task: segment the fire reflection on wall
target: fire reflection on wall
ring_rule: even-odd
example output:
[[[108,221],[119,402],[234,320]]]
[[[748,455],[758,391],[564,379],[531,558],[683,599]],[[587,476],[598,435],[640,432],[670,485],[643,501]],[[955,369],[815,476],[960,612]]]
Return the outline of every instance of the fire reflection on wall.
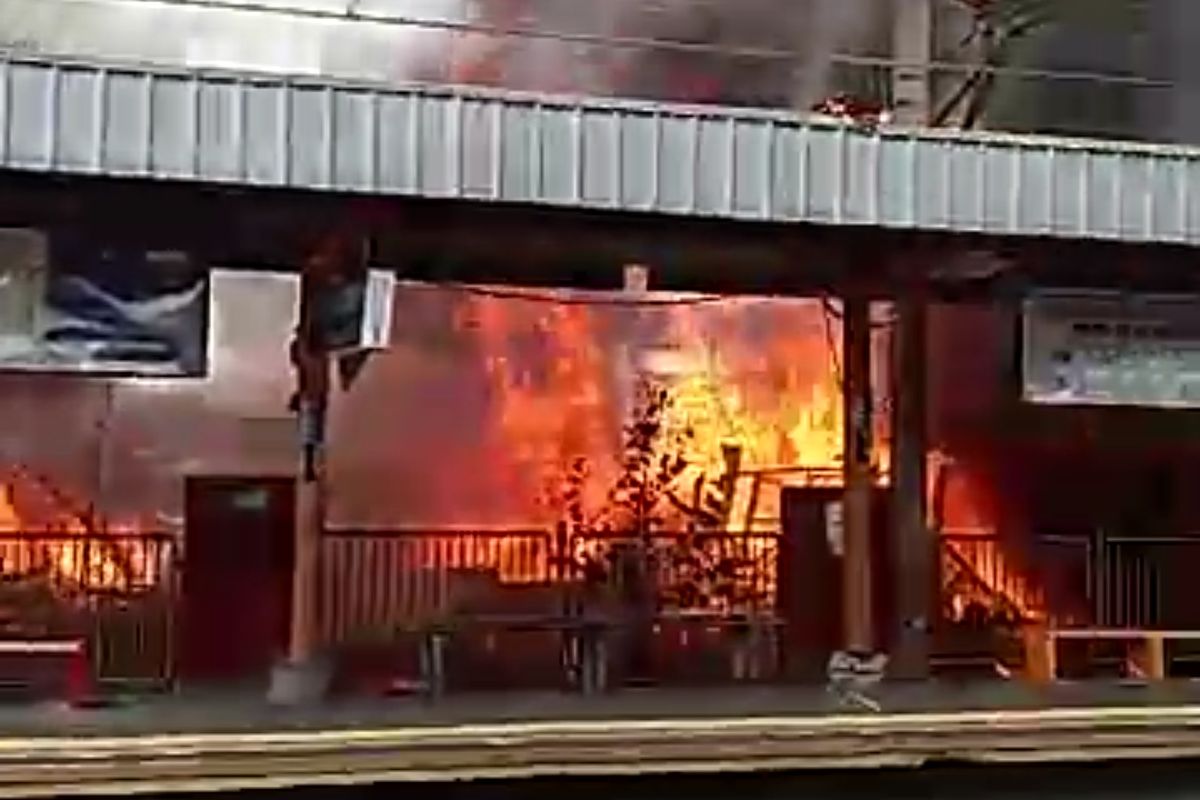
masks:
[[[649,375],[673,393],[670,424],[693,432],[687,458],[700,470],[718,465],[724,444],[740,448],[743,469],[768,473],[774,483],[755,514],[770,525],[779,483],[836,474],[841,443],[837,309],[814,300],[734,299],[631,308],[609,303],[551,302],[427,287],[401,287],[392,350],[374,360],[353,392],[336,398],[331,436],[332,522],[360,526],[526,525],[548,522],[547,485],[572,457],[585,456],[599,477],[611,473],[619,453],[621,433],[629,412],[630,374]],[[213,283],[212,375],[201,381],[89,380],[63,376],[0,375],[0,411],[7,422],[0,431],[0,460],[50,477],[61,489],[114,524],[170,529],[180,517],[183,476],[190,474],[289,474],[294,466],[295,430],[285,408],[291,380],[286,353],[296,295],[296,281],[277,275],[218,272]],[[886,328],[881,325],[876,338],[880,365],[886,365]],[[886,406],[887,382],[882,368],[877,379],[881,412]],[[886,414],[880,413],[879,442],[886,441]]]

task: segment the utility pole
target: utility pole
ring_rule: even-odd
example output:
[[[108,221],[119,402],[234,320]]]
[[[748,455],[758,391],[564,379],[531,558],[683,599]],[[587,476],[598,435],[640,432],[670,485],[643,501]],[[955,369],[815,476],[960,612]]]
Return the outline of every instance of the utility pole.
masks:
[[[927,306],[920,280],[911,281],[907,269],[897,290],[892,355],[892,515],[890,551],[896,590],[895,650],[890,663],[892,677],[915,680],[927,678],[929,670],[929,626],[934,597],[933,588],[936,545],[927,526],[926,501],[926,381]],[[930,0],[894,0],[894,50],[897,60],[906,65],[928,65],[932,49],[932,10]],[[932,111],[930,73],[926,67],[907,66],[896,69],[893,78],[897,122],[912,126],[928,125]],[[916,273],[925,266],[918,259]]]
[[[331,371],[336,361],[342,391],[348,391],[373,351],[385,349],[390,341],[395,277],[389,270],[369,270],[370,239],[359,239],[352,228],[325,236],[302,266],[299,317],[290,352],[297,385],[290,406],[297,417],[301,444],[294,519],[294,560],[291,622],[287,662],[273,673],[270,700],[282,704],[300,704],[322,696],[329,678],[327,666],[320,657],[318,590],[321,539],[325,524],[328,489],[326,431],[331,399]]]
[[[336,276],[339,265],[337,242],[330,238],[306,259],[302,269],[298,322],[290,353],[296,384],[290,406],[297,419],[301,445],[295,496],[291,623],[286,662],[273,672],[269,698],[274,704],[297,705],[317,699],[324,693],[325,679],[322,667],[316,663],[318,610],[316,593],[318,580],[320,542],[325,523],[327,488],[325,437],[330,390],[331,359],[318,314],[319,295]]]

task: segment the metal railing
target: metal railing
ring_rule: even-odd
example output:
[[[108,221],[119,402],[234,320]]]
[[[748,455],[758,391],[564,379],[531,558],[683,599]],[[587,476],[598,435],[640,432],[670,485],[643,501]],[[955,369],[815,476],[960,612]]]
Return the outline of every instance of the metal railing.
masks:
[[[563,609],[564,587],[603,587],[605,596],[619,607],[660,615],[699,612],[712,616],[771,615],[778,612],[777,584],[781,537],[775,533],[657,533],[647,536],[605,534],[572,536],[548,530],[393,530],[330,530],[324,537],[321,555],[321,616],[324,641],[336,646],[373,633],[389,636],[447,613],[468,594],[474,607],[490,613],[506,602],[525,609],[531,603],[547,613]],[[1013,631],[1022,624],[1143,628],[1188,624],[1187,609],[1171,611],[1168,594],[1178,592],[1185,547],[1200,555],[1200,538],[1122,539],[1118,538],[1043,536],[1019,546],[991,532],[949,532],[939,536],[939,618],[946,631]]]
[[[170,535],[154,533],[96,533],[78,534],[38,531],[0,533],[0,637],[33,638],[64,636],[85,636],[95,676],[103,683],[160,688],[170,685],[174,678],[175,617],[178,597],[176,542]]]
[[[1186,599],[1192,560],[1200,567],[1200,536],[1111,536],[1099,531],[1090,534],[1036,536],[1025,553],[1016,554],[1006,551],[1004,544],[995,534],[943,534],[940,541],[940,558],[943,617],[951,619],[962,615],[964,607],[1027,622],[1040,617],[1059,627],[1094,627],[1139,629],[1200,627],[1200,615]]]
[[[567,561],[571,579],[605,585],[620,593],[633,587],[641,571],[651,592],[654,608],[661,612],[761,613],[775,610],[780,538],[775,532],[661,532],[643,536],[627,535],[579,536],[570,540],[571,551]]]
[[[1200,566],[1200,536],[1110,536],[1101,531],[1083,539],[1081,547],[1088,555],[1088,595],[1092,617],[1097,626],[1115,628],[1200,628],[1200,616],[1190,599],[1189,585],[1196,566]]]
[[[650,536],[597,535],[577,536],[546,530],[327,530],[322,543],[320,574],[321,629],[324,642],[334,645],[376,632],[382,635],[422,623],[449,611],[456,592],[467,588],[472,576],[490,579],[486,591],[548,588],[586,584],[609,587],[618,599],[624,590],[634,590],[629,573],[637,568],[642,589],[649,587],[654,607],[662,612],[704,610],[715,614],[774,610],[780,537],[773,533],[656,533]]]
[[[322,541],[320,575],[321,632],[325,642],[340,642],[368,631],[385,631],[411,625],[446,611],[450,598],[452,579],[455,573],[494,573],[510,584],[536,584],[548,582],[554,573],[554,540],[550,531],[533,529],[469,530],[328,530]]]
[[[974,613],[992,618],[1003,618],[1015,622],[1028,621],[1043,616],[1046,611],[1046,597],[1034,569],[1015,559],[999,536],[989,533],[942,533],[939,538],[939,552],[940,585],[943,618],[958,621]]]

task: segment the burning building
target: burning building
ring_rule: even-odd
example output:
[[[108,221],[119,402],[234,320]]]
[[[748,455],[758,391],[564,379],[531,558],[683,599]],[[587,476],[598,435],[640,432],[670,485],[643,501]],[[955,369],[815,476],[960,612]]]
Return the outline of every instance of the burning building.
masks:
[[[681,462],[669,488],[677,505],[693,504],[698,487],[720,493],[720,512],[700,527],[747,539],[741,556],[755,562],[744,578],[772,596],[777,590],[782,491],[788,487],[838,488],[842,476],[841,311],[832,301],[656,294],[641,298],[608,294],[406,284],[398,288],[391,350],[376,357],[353,392],[337,397],[333,418],[326,597],[331,601],[325,635],[351,641],[364,630],[401,624],[446,600],[448,570],[485,571],[511,586],[536,586],[555,574],[550,532],[566,518],[564,491],[575,478],[584,515],[592,524],[629,525],[612,516],[613,490],[620,480],[626,430],[638,420],[638,383],[647,381],[669,397],[653,452]],[[8,481],[10,497],[51,490],[59,496],[49,511],[10,502],[4,534],[48,553],[49,563],[64,575],[80,575],[76,544],[42,541],[46,532],[85,540],[137,531],[181,533],[187,476],[287,474],[293,455],[286,401],[290,383],[284,354],[298,284],[290,278],[219,272],[213,278],[212,372],[207,380],[148,383],[113,378],[98,389],[93,379],[7,375],[5,418],[24,420],[5,434],[9,461],[48,477]],[[954,541],[950,590],[960,614],[973,602],[1006,598],[1024,613],[1043,614],[1040,597],[996,538],[996,504],[957,470],[943,485],[930,484],[948,533],[976,535],[978,541]],[[891,374],[882,368],[873,379],[877,401],[874,465],[878,481],[888,482]],[[166,574],[93,549],[88,580],[154,583]],[[893,310],[881,305],[874,316],[876,364],[887,364]],[[72,418],[55,412],[59,405],[84,418],[72,442],[28,435]],[[700,519],[678,514],[655,525],[664,535],[682,537]],[[6,559],[16,569],[30,560]]]
[[[1048,286],[1182,292],[1190,284],[1178,253],[1195,238],[1192,153],[906,130],[780,113],[393,85],[432,53],[437,77],[510,87],[742,102],[729,85],[793,106],[789,71],[747,70],[732,57],[718,84],[682,91],[643,83],[698,75],[686,40],[654,56],[627,42],[594,65],[586,31],[511,53],[476,27],[438,31],[435,47],[406,49],[402,65],[374,58],[397,42],[395,21],[183,3],[123,10],[163,25],[149,62],[260,70],[236,75],[129,65],[105,69],[33,55],[4,61],[3,224],[51,238],[41,269],[10,270],[3,285],[6,366],[0,458],[58,487],[60,523],[42,522],[15,482],[6,491],[8,528],[91,539],[124,529],[163,532],[182,545],[190,623],[218,636],[229,619],[253,621],[263,655],[303,627],[287,601],[294,564],[315,564],[331,639],[431,623],[457,588],[515,604],[562,587],[605,535],[643,555],[655,536],[678,546],[659,584],[719,575],[723,588],[745,586],[744,561],[779,600],[799,564],[844,578],[841,600],[860,640],[872,607],[892,632],[926,638],[942,619],[1031,626],[1073,619],[1130,626],[1162,623],[1164,570],[1139,541],[1115,560],[1106,526],[1134,527],[1117,468],[1101,468],[1121,429],[1140,439],[1124,465],[1158,460],[1145,492],[1178,512],[1145,528],[1187,530],[1169,480],[1191,456],[1177,441],[1152,458],[1140,437],[1164,415],[1069,409],[1029,394],[1017,364],[1021,303]],[[361,235],[373,264],[400,277],[389,349],[373,356],[351,391],[331,396],[323,529],[296,517],[296,439],[316,448],[321,426],[294,424],[288,354],[309,234],[331,226]],[[663,3],[663,31],[695,25],[683,39],[793,38],[792,23],[821,27],[811,15],[762,26],[769,1],[733,20]],[[610,36],[651,26],[642,7],[621,3],[566,19]],[[1044,372],[1073,391],[1092,380],[1096,365],[1058,354]],[[489,6],[485,28],[556,16],[540,3]],[[622,287],[618,277],[627,264],[650,264],[656,294]],[[81,54],[103,53],[118,31],[79,24]],[[295,32],[280,53],[255,50],[266,19]],[[874,35],[851,11],[818,44]],[[64,41],[45,15],[22,15],[32,41]],[[1047,548],[1069,549],[1085,580],[1047,568]],[[799,535],[786,528],[797,491],[814,501]],[[214,585],[255,592],[242,616]],[[138,298],[137,275],[161,282],[154,299]],[[203,20],[214,30],[189,40],[181,20]],[[1088,502],[1102,478],[1112,510]],[[82,19],[114,7],[80,0]],[[125,575],[101,556],[91,574]],[[816,554],[807,562],[790,549],[799,539]],[[942,605],[926,597],[940,579]]]

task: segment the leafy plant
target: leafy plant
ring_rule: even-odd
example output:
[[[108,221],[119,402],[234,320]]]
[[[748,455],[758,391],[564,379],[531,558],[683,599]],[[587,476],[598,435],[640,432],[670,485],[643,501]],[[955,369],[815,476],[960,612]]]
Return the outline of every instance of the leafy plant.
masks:
[[[748,583],[740,579],[754,563],[749,559],[735,557],[720,545],[727,536],[719,529],[735,476],[722,475],[715,479],[701,471],[689,484],[685,475],[690,465],[686,453],[695,433],[689,429],[672,430],[666,421],[673,402],[669,390],[648,380],[641,384],[632,421],[626,427],[618,474],[606,496],[607,502],[598,513],[589,515],[583,500],[592,473],[585,458],[575,459],[563,479],[561,526],[569,550],[565,567],[588,587],[606,587],[635,602],[653,601],[654,605],[693,609],[733,608],[751,599],[742,596]],[[737,461],[727,457],[727,470]]]

